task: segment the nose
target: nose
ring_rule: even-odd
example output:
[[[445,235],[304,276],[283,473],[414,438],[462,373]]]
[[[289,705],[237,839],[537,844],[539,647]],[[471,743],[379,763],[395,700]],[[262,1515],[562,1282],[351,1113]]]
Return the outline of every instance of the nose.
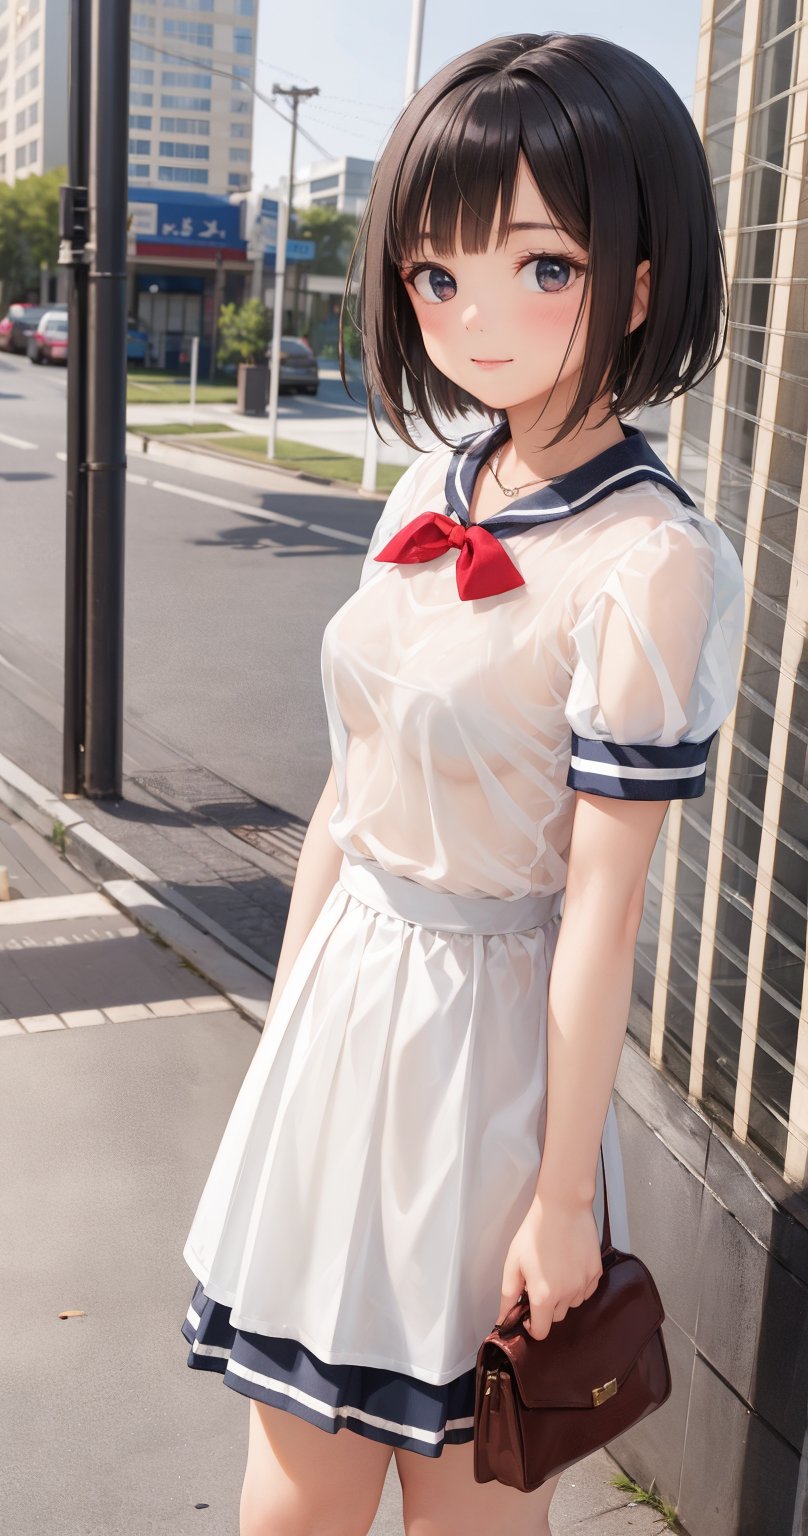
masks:
[[[479,311],[477,303],[470,303],[462,313],[462,320],[466,329],[481,329],[479,322]]]

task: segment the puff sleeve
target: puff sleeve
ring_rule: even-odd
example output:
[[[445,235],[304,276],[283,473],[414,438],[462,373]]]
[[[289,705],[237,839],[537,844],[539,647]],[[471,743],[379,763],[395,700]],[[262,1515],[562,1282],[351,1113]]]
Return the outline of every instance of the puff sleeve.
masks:
[[[571,730],[571,755],[566,783],[575,789],[615,798],[652,800],[696,797],[704,793],[708,752],[712,741],[736,702],[743,634],[744,580],[741,564],[730,541],[717,524],[697,512],[662,522],[620,555],[583,604],[571,628],[571,683],[564,712]]]

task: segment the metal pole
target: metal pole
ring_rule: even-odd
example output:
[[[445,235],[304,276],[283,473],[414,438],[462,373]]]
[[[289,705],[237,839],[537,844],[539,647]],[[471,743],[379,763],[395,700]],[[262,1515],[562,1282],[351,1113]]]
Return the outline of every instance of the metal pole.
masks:
[[[412,0],[408,54],[404,90],[404,105],[417,92],[420,73],[425,7],[425,0]],[[366,419],[364,454],[361,490],[375,494],[379,453],[379,436],[374,428],[369,410]]]
[[[278,382],[282,333],[286,255],[294,185],[298,108],[300,100],[319,94],[319,88],[315,87],[307,89],[297,87],[285,88],[273,83],[273,94],[292,97],[292,128],[287,195],[279,209],[278,228],[276,238],[275,271],[275,288],[268,410],[269,421],[267,447],[267,457],[274,458],[277,424]]]
[[[417,91],[420,72],[425,5],[425,0],[412,0],[411,20],[407,67],[404,91],[404,105]]]
[[[190,389],[190,423],[193,424],[195,417],[196,394],[197,386],[198,369],[199,347],[199,338],[196,334],[192,339],[191,362]]]
[[[89,164],[90,47],[90,0],[71,0],[68,51],[68,185],[61,190],[59,264],[68,268],[68,314],[67,421],[63,756],[62,793],[76,796],[84,791],[85,646],[86,600],[86,398],[87,268],[84,255]]]
[[[88,334],[87,539],[88,580],[85,793],[96,798],[122,795],[123,642],[127,304],[127,178],[130,0],[92,0],[92,80],[90,144],[90,247]]]
[[[271,347],[268,416],[267,457],[271,459],[275,456],[281,344],[283,324],[284,281],[289,209],[288,191],[285,196],[282,180],[278,213],[278,226],[276,236],[274,306],[273,313],[273,330]]]

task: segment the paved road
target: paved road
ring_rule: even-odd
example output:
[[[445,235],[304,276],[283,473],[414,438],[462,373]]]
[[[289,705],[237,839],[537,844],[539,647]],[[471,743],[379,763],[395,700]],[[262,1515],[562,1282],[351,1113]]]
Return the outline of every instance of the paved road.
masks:
[[[330,767],[320,673],[320,647],[325,623],[355,587],[362,557],[382,503],[277,475],[271,494],[213,480],[204,473],[132,463],[127,490],[125,636],[126,773],[174,768],[184,761],[202,764],[250,792],[308,820]],[[9,733],[2,751],[25,751],[24,766],[57,789],[61,785],[56,730],[60,728],[64,612],[65,372],[33,368],[27,359],[0,355],[0,496],[4,558],[0,570],[0,708]]]

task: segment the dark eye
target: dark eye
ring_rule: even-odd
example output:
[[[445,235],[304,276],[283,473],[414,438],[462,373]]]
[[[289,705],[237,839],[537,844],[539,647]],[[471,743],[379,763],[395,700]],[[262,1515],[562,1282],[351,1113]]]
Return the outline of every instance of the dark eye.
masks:
[[[457,286],[453,278],[442,268],[435,266],[425,266],[418,270],[408,278],[418,295],[428,303],[440,303],[454,296],[457,290]]]
[[[561,292],[570,287],[581,269],[579,265],[563,258],[555,256],[542,256],[532,259],[521,268],[520,275],[525,285],[535,291],[537,286],[540,291],[546,293]]]

